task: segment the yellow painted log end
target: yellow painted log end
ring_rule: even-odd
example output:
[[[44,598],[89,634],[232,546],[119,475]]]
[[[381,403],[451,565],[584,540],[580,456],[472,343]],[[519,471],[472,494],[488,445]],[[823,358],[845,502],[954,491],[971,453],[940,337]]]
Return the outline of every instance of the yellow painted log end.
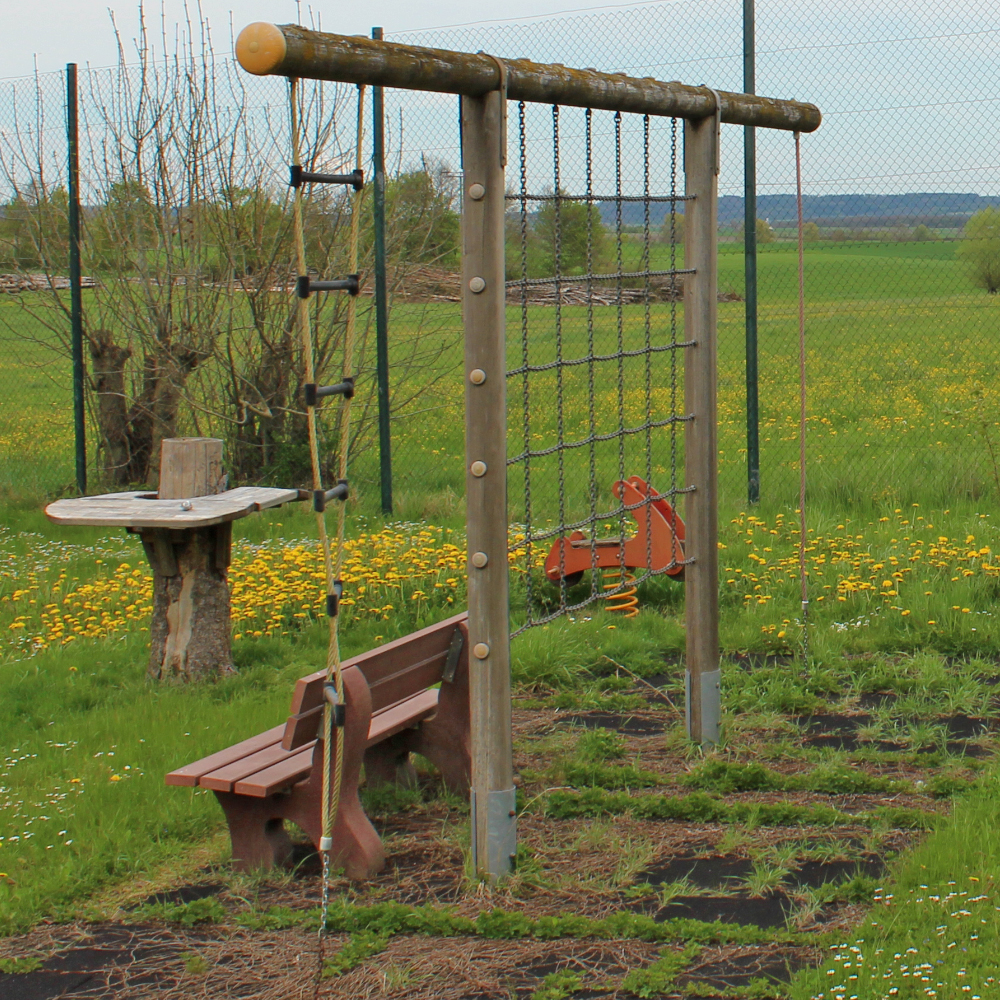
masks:
[[[267,75],[277,71],[285,59],[287,48],[284,34],[278,26],[267,22],[254,22],[242,29],[237,39],[235,49],[237,58],[242,68],[248,72],[257,75]]]

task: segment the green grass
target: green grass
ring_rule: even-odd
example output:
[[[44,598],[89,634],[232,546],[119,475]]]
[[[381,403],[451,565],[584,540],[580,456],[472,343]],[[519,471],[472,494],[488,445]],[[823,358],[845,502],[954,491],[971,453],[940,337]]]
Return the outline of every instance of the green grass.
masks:
[[[812,502],[839,512],[883,500],[932,503],[944,507],[996,495],[1000,487],[989,449],[996,449],[1000,352],[994,333],[1000,301],[971,287],[949,241],[925,243],[813,243],[806,250],[808,369],[810,425],[810,494]],[[394,490],[398,515],[436,520],[460,515],[464,482],[460,318],[457,303],[394,304],[391,348],[398,386],[393,424]],[[0,419],[0,496],[28,505],[72,487],[72,428],[67,358],[51,350],[55,337],[22,307],[30,300],[8,295],[0,305],[0,380],[8,402]],[[764,498],[793,505],[797,492],[797,261],[793,243],[763,245],[760,254],[760,331],[761,467]],[[745,443],[743,302],[722,302],[719,307],[719,396],[722,499],[730,510],[745,492]],[[435,363],[435,371],[448,372],[429,395],[403,403],[405,361],[430,332],[451,345]],[[378,512],[378,456],[369,437],[355,456],[353,476],[357,509]],[[568,436],[586,427],[586,366],[564,372],[565,426]],[[544,438],[554,431],[554,374],[533,376],[533,420]],[[553,308],[529,308],[532,362],[553,357]],[[617,422],[616,366],[604,365],[597,378],[597,431]],[[588,322],[583,306],[562,309],[563,345],[566,356],[585,350]],[[743,293],[743,258],[737,244],[720,245],[719,287]],[[554,459],[535,463],[536,516],[544,520],[553,508]],[[595,343],[599,350],[614,349],[618,316],[613,306],[594,309]],[[632,418],[642,409],[636,393],[645,376],[640,358],[625,362],[626,408]],[[660,414],[670,405],[668,356],[660,354],[654,374],[654,409]],[[597,450],[598,477],[605,500],[618,470],[617,449],[609,446]],[[669,433],[657,431],[652,473],[661,484],[669,475]],[[510,450],[521,449],[520,379],[511,383]],[[624,309],[626,347],[641,345],[642,306]],[[520,310],[508,309],[509,364],[520,363]],[[662,338],[672,310],[666,303],[650,308],[656,336]],[[626,471],[646,472],[638,440],[626,448]],[[519,469],[512,470],[512,518],[521,509]],[[197,431],[228,433],[228,427],[202,418]],[[212,363],[197,372],[191,390],[197,393]],[[372,388],[370,371],[361,376],[359,399]],[[583,501],[570,474],[570,507]],[[652,266],[664,266],[666,249],[657,245]]]
[[[991,996],[996,987],[1000,924],[996,895],[1000,876],[1000,844],[995,819],[1000,802],[1000,789],[995,774],[984,787],[957,802],[952,818],[922,845],[906,855],[897,865],[871,911],[853,932],[845,934],[828,951],[819,968],[796,975],[791,987],[792,1000],[807,1000],[814,997],[858,996],[858,1000],[879,1000],[890,995],[906,999],[926,996],[929,988],[939,997]],[[929,978],[927,983],[911,974],[918,965]]]
[[[964,546],[998,548],[993,514],[1000,488],[991,459],[1000,407],[996,299],[969,288],[948,242],[925,244],[826,244],[807,249],[810,410],[809,523],[812,532],[809,660],[724,672],[728,722],[745,713],[809,713],[856,694],[894,689],[903,711],[933,724],[939,712],[980,712],[991,697],[992,658],[1000,652],[997,579],[959,551]],[[24,929],[41,918],[71,915],[97,891],[179,859],[223,825],[212,795],[162,786],[164,772],[283,720],[294,679],[323,662],[324,629],[311,627],[284,639],[237,643],[238,676],[204,689],[154,688],[145,680],[146,638],[139,627],[100,642],[0,658],[0,727],[5,771],[0,779],[0,934]],[[743,303],[719,305],[722,539],[724,650],[794,656],[802,646],[797,580],[779,564],[795,557],[794,511],[797,501],[796,259],[793,246],[777,244],[760,252],[763,502],[742,520],[745,473],[742,379]],[[7,531],[0,574],[0,599],[16,587],[29,560],[49,583],[61,567],[84,582],[96,572],[103,531],[52,528],[38,511],[45,498],[73,489],[68,364],[52,365],[46,335],[10,296],[0,310],[25,336],[0,342],[0,382],[7,396],[0,420],[0,496]],[[629,624],[598,611],[527,632],[514,643],[514,678],[522,694],[552,707],[626,710],[637,701],[616,684],[615,663],[642,677],[659,673],[684,650],[682,588],[667,580],[641,587],[642,613]],[[416,401],[394,420],[396,514],[461,527],[465,472],[458,348],[443,360],[455,368],[429,401]],[[960,798],[955,815],[899,871],[895,896],[972,877],[1000,879],[994,824],[995,778]],[[881,970],[890,955],[915,947],[921,961],[988,965],[1000,937],[991,903],[978,937],[947,948],[964,918],[910,903],[875,909],[875,927],[860,933],[866,961]],[[845,822],[844,814],[780,806],[748,814],[708,796],[629,795],[599,788],[554,794],[536,806],[569,815],[635,814],[753,823]],[[891,597],[868,591],[837,601],[838,576],[852,571],[850,560],[835,567],[833,551],[849,551],[913,569]],[[392,349],[400,359],[419,327],[458,330],[457,306],[395,306]],[[310,515],[291,507],[237,523],[237,535],[252,541],[310,536]],[[601,786],[618,770],[627,787],[641,787],[645,776],[615,766],[613,749],[597,747],[582,760],[561,763],[566,780]],[[368,449],[355,462],[351,532],[378,522],[376,454]],[[585,371],[574,371],[564,380],[567,434],[586,428]],[[555,518],[555,466],[541,462],[535,468],[535,523]],[[555,430],[554,383],[538,378],[532,396],[536,431],[544,439]],[[551,359],[553,310],[532,306],[532,361]],[[563,309],[565,353],[583,350],[587,335],[586,309]],[[720,250],[720,287],[742,290],[743,255],[727,244]],[[653,483],[668,485],[671,439],[663,432],[654,448]],[[619,470],[617,452],[602,452],[595,458],[604,501]],[[617,422],[615,378],[598,385],[599,421]],[[616,342],[615,309],[594,310],[599,349]],[[569,465],[569,514],[586,507],[580,464]],[[374,645],[375,627],[345,630],[345,654]],[[958,553],[941,566],[927,563],[930,541],[941,534]],[[520,449],[519,385],[511,385],[510,450]],[[870,817],[872,822],[930,826],[929,816],[902,813]],[[802,998],[830,987],[824,971],[796,980]],[[653,389],[659,413],[669,405],[668,369],[660,368]],[[641,309],[631,308],[622,334],[630,346],[641,336]],[[518,363],[518,309],[508,311],[511,365]],[[646,471],[637,441],[625,450],[626,473]],[[717,791],[747,775],[700,775]],[[512,519],[522,516],[518,472],[511,477]],[[642,382],[643,370],[630,362],[624,371],[629,391]],[[658,303],[650,314],[661,332],[672,308]],[[917,744],[941,738],[929,729],[908,734]],[[883,981],[850,987],[865,1000]],[[920,562],[910,563],[916,538],[927,539]],[[824,780],[835,783],[845,774],[831,765]],[[633,394],[624,401],[631,416],[642,403]],[[684,697],[676,684],[667,691],[678,705]]]
[[[310,656],[305,645],[262,643],[240,658],[241,675],[204,690],[200,698],[180,687],[150,688],[144,676],[147,643],[138,635],[120,642],[82,645],[69,656],[61,650],[5,666],[0,674],[0,728],[5,733],[1,802],[4,818],[4,841],[0,850],[0,934],[26,928],[45,914],[59,916],[108,883],[151,870],[183,854],[221,825],[218,809],[211,794],[165,787],[162,776],[177,766],[277,724],[286,712],[293,679],[312,668],[317,652]]]

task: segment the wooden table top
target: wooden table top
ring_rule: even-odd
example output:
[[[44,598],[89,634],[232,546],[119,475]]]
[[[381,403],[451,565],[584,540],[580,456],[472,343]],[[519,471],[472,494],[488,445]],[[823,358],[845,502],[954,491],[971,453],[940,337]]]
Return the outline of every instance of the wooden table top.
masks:
[[[151,492],[124,492],[54,501],[45,508],[46,516],[56,524],[170,529],[179,530],[209,526],[235,520],[256,512],[300,499],[299,490],[258,487],[241,487],[217,494],[192,498],[160,500]]]

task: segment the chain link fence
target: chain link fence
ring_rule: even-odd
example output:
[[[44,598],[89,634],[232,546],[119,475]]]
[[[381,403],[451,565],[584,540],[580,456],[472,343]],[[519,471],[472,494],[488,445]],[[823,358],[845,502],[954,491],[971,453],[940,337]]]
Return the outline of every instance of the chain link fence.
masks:
[[[855,1],[839,5],[761,1],[756,8],[756,92],[813,101],[825,114],[822,129],[803,139],[809,406],[808,466],[811,498],[836,512],[864,502],[950,502],[999,495],[996,376],[1000,356],[990,272],[1000,248],[1000,229],[988,206],[1000,202],[995,144],[1000,83],[991,62],[996,40],[997,3],[934,5],[912,0],[887,12]],[[573,16],[400,33],[390,37],[404,43],[469,50],[698,83],[736,92],[743,89],[743,4],[655,4]],[[757,130],[760,454],[762,499],[795,505],[798,479],[797,244],[792,137],[781,133]],[[724,499],[736,506],[746,502],[746,371],[743,232],[743,130],[724,126],[720,195],[720,476]],[[421,146],[453,166],[456,154],[443,138],[444,110],[435,115],[421,95],[394,96],[407,163]]]
[[[39,169],[18,172],[5,187],[0,218],[0,389],[4,402],[0,414],[0,490],[22,497],[41,496],[54,486],[74,482],[73,396],[68,324],[56,331],[49,330],[29,303],[50,284],[41,257],[37,228],[23,225],[29,206],[41,206],[46,228],[58,234],[51,251],[59,263],[51,275],[60,286],[68,288],[66,111],[66,78],[63,72],[0,82],[0,138],[6,161],[34,162]],[[52,205],[45,193],[51,188],[63,193]]]
[[[761,0],[756,9],[757,92],[815,102],[825,114],[822,128],[804,139],[810,496],[833,512],[870,501],[939,503],[1000,494],[998,418],[997,253],[1000,225],[989,206],[1000,201],[995,139],[1000,96],[994,56],[998,2],[966,2],[940,6],[909,0],[887,11],[853,0],[836,6]],[[457,98],[389,91],[385,95],[394,489],[397,515],[443,517],[460,511],[462,442],[460,315],[457,302],[459,153]],[[388,40],[576,65],[743,90],[742,2],[719,3],[647,4],[592,13],[390,34]],[[789,135],[757,131],[761,499],[794,505],[797,493],[796,249],[793,144]],[[72,483],[73,453],[68,328],[31,309],[29,296],[17,291],[0,296],[0,390],[9,402],[0,418],[0,475],[4,488],[50,491]],[[723,500],[736,507],[747,497],[742,129],[724,126],[720,195],[720,439]],[[0,83],[0,147],[4,159],[44,166],[44,191],[57,192],[65,173],[64,77],[54,74]],[[234,114],[221,136],[250,120],[261,177],[279,178],[287,158],[287,95],[282,81],[241,79],[221,60],[234,91],[216,100]],[[113,69],[98,86],[81,73],[82,143],[107,143],[107,95],[126,105],[131,91]],[[10,258],[19,198],[36,198],[31,170],[20,170],[17,191],[5,170],[0,245],[4,273],[33,274],[29,257]],[[377,450],[373,437],[356,468],[377,494]],[[569,134],[565,188],[579,191],[585,178],[573,174],[575,136]],[[351,132],[355,96],[341,93],[339,128]],[[202,431],[217,429],[221,418],[194,413],[188,419]],[[614,227],[613,206],[602,207],[602,222]],[[626,211],[623,226],[642,226]],[[552,186],[551,175],[529,181]]]

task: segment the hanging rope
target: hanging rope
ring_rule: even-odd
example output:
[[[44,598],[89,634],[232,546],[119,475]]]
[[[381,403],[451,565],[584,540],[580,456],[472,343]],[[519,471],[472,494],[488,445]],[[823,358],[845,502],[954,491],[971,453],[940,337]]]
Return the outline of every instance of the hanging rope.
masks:
[[[802,639],[803,661],[808,659],[808,588],[806,562],[807,529],[805,508],[806,504],[806,352],[805,327],[804,242],[804,238],[800,133],[796,132],[794,136],[795,148],[798,245],[798,296],[800,397],[799,402],[799,453],[800,471],[799,494],[799,519],[800,525],[799,556],[802,620]]]
[[[325,506],[316,512],[317,530],[323,553],[329,633],[322,732],[324,741],[322,799],[322,822],[320,848],[322,863],[321,913],[314,996],[319,994],[324,956],[324,944],[329,900],[330,856],[333,846],[333,829],[339,808],[343,768],[343,724],[335,725],[334,714],[345,702],[339,643],[338,614],[346,525],[346,501],[339,505],[335,548],[331,543],[326,525]],[[316,384],[313,339],[307,298],[300,296],[297,300],[296,326],[302,345],[305,384]],[[307,275],[303,215],[303,184],[294,187],[293,230],[298,275]],[[324,490],[319,448],[316,405],[307,401],[306,414],[314,492]],[[292,166],[301,168],[301,139],[300,80],[294,78],[290,81]],[[347,301],[343,370],[346,378],[353,378],[355,371],[355,342],[356,298],[352,294]],[[338,480],[347,481],[350,435],[351,394],[345,394],[341,416]],[[361,189],[356,187],[351,199],[348,263],[350,273],[357,274]],[[355,168],[361,170],[363,136],[364,88],[359,86]]]

